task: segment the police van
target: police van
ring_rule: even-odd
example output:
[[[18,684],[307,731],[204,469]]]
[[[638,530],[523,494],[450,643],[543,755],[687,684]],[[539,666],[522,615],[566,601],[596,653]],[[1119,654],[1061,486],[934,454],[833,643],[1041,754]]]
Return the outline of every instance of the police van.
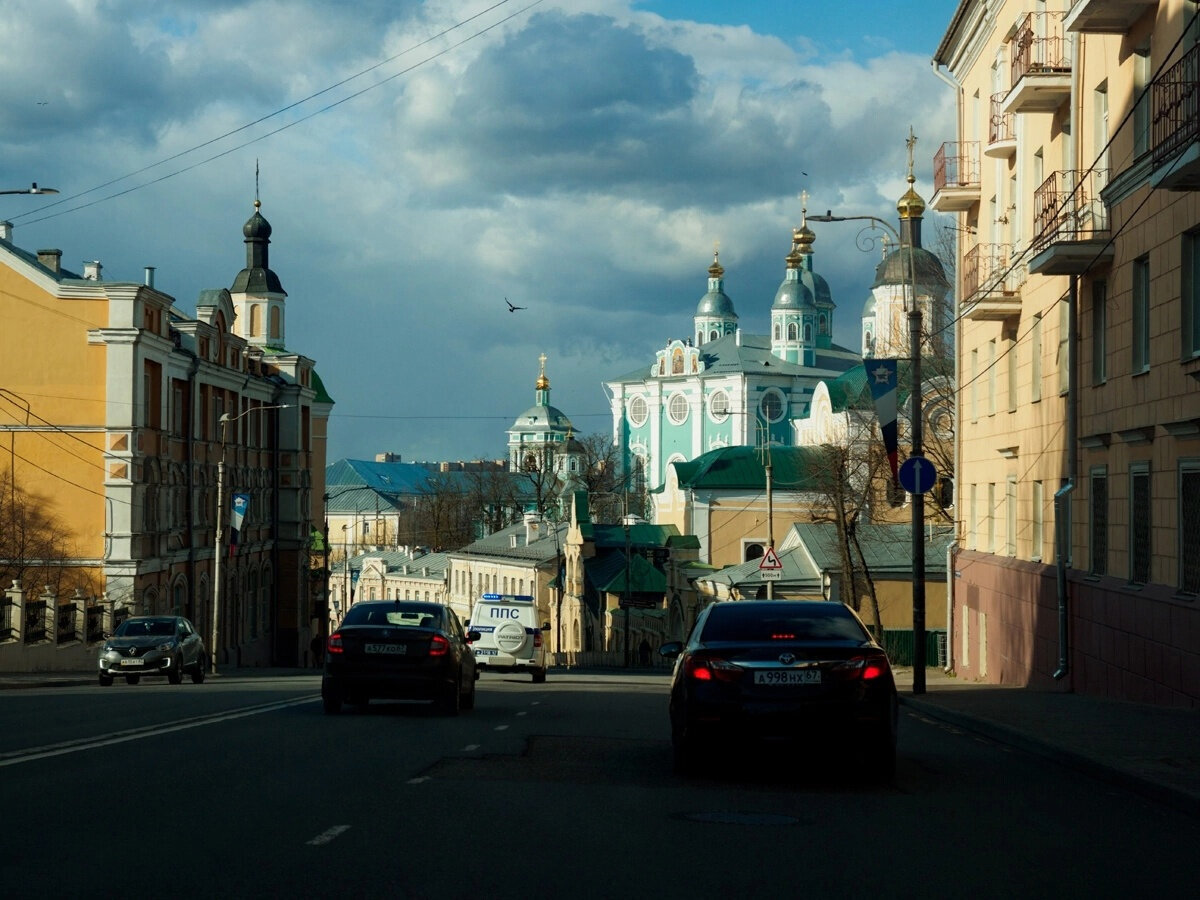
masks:
[[[476,602],[468,628],[481,636],[473,642],[477,669],[505,672],[529,671],[535,683],[545,682],[548,650],[542,633],[550,631],[550,622],[539,623],[537,607],[532,596],[486,593]]]

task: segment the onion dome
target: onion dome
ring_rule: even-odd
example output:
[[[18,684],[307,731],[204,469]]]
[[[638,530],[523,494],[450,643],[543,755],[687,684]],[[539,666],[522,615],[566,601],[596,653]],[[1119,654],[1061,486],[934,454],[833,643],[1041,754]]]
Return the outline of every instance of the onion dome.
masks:
[[[714,250],[713,262],[708,269],[709,278],[708,285],[708,291],[702,296],[696,308],[695,317],[715,317],[736,319],[737,317],[732,301],[725,293],[723,289],[723,275],[725,270],[719,263],[718,252]]]
[[[260,211],[261,203],[257,198],[254,202],[255,211],[243,227],[244,241],[246,248],[246,267],[238,273],[230,289],[231,293],[263,294],[265,293],[286,294],[277,275],[269,267],[269,245],[272,228]]]

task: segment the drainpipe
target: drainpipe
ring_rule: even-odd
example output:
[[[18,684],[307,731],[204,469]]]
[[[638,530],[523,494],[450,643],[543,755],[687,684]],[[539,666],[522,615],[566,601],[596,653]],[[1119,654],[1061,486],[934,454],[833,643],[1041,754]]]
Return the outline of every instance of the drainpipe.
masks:
[[[194,597],[198,583],[196,575],[195,540],[195,486],[194,468],[196,434],[197,386],[196,377],[200,364],[199,356],[192,356],[187,373],[187,390],[188,400],[186,420],[182,423],[185,431],[186,485],[186,496],[185,507],[186,525],[184,529],[188,541],[187,560],[189,587]],[[199,604],[204,602],[204,597],[196,597],[197,603],[191,610],[194,617],[200,619]],[[147,277],[152,280],[152,268],[148,267]]]
[[[1078,277],[1071,274],[1068,296],[1068,385],[1066,409],[1067,470],[1065,483],[1055,494],[1055,507],[1059,658],[1058,668],[1053,674],[1054,680],[1061,680],[1069,674],[1068,594],[1066,572],[1071,539],[1069,524],[1069,497],[1075,488],[1075,479],[1078,467],[1078,405],[1077,374],[1078,340],[1076,324]]]

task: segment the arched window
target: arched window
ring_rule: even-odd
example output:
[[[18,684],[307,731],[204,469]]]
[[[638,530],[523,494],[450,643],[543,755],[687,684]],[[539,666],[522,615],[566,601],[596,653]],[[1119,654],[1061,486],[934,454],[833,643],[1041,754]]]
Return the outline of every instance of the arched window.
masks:
[[[254,303],[250,310],[250,319],[249,332],[250,336],[258,336],[262,334],[262,309],[260,305]]]
[[[792,341],[796,340],[797,336],[797,327],[794,322],[788,324],[787,330],[788,340]]]
[[[719,332],[714,328],[710,333],[710,341],[715,341],[720,337]]]
[[[825,314],[821,314],[819,318],[819,334],[824,335],[828,333],[828,319]]]
[[[775,323],[773,327],[773,339],[777,341],[780,339],[781,333],[781,327],[779,323]]]
[[[270,309],[270,337],[276,339],[281,338],[281,310],[276,305]]]
[[[811,342],[813,338],[812,337],[812,325],[810,322],[806,322],[804,326],[804,336],[803,340],[806,342]]]

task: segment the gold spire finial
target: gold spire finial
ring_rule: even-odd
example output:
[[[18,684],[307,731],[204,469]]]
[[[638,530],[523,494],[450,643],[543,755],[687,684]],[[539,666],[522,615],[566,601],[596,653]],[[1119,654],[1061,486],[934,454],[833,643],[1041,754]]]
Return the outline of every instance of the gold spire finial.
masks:
[[[907,180],[909,185],[908,189],[898,202],[897,209],[901,219],[918,219],[922,217],[925,209],[925,202],[915,190],[913,186],[915,182],[914,167],[914,151],[917,138],[910,124],[910,133],[906,141],[908,161],[908,169]]]
[[[708,270],[710,278],[720,279],[724,273],[724,269],[719,262],[719,241],[714,240],[713,244],[714,246],[713,261]]]
[[[540,368],[539,372],[539,376],[536,383],[537,390],[545,390],[549,389],[550,385],[549,381],[545,373],[545,365],[547,358],[543,352],[539,357]]]
[[[910,184],[915,183],[914,166],[914,152],[917,139],[911,125],[908,139],[906,140],[908,161],[908,170],[907,179]]]

